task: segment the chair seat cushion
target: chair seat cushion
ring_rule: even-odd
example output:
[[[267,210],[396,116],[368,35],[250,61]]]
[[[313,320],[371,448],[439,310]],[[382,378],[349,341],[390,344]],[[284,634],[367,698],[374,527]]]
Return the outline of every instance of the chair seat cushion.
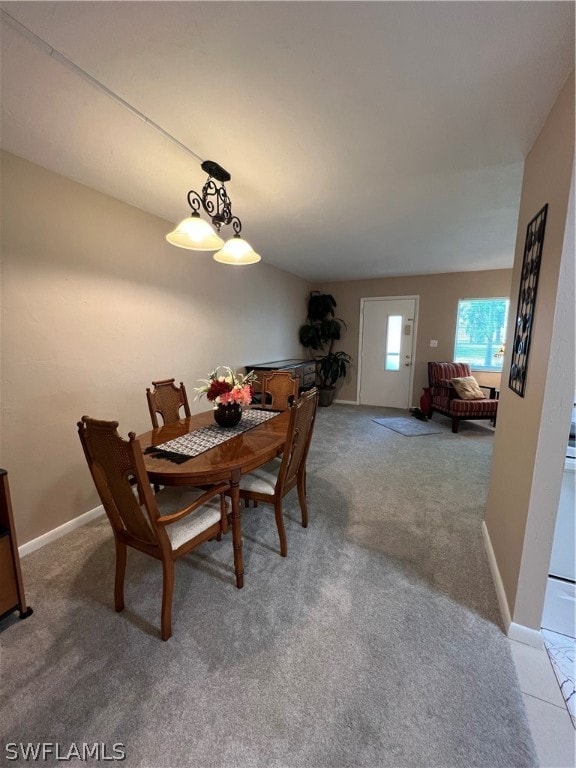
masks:
[[[456,377],[451,380],[454,387],[459,398],[465,400],[479,400],[486,399],[485,394],[480,388],[476,380],[473,376],[467,376],[463,377]]]
[[[482,417],[489,418],[496,414],[498,406],[498,401],[489,399],[477,400],[470,400],[454,399],[450,401],[449,413],[455,415],[465,418],[467,414],[478,418]]]
[[[243,491],[273,495],[274,493],[281,462],[281,458],[276,458],[249,474],[242,476],[240,483],[240,490]]]
[[[180,520],[165,527],[166,532],[170,540],[172,549],[176,550],[183,544],[195,537],[219,521],[221,517],[220,502],[220,497],[216,496],[208,502]],[[167,487],[156,494],[155,498],[161,515],[167,515],[175,513],[193,503],[201,495],[206,491],[198,489]]]

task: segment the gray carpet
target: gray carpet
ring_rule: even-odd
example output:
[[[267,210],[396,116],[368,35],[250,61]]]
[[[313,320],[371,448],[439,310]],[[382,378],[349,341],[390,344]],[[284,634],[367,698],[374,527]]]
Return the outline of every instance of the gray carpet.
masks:
[[[73,742],[125,744],[128,767],[263,768],[393,767],[398,768],[526,768],[537,763],[480,533],[491,457],[492,433],[477,423],[463,423],[458,436],[448,432],[416,442],[375,424],[373,418],[404,414],[383,409],[335,405],[319,411],[308,467],[310,528],[301,529],[295,493],[285,500],[289,558],[281,559],[272,515],[263,507],[243,513],[245,588],[239,592],[234,585],[231,540],[208,543],[177,565],[172,639],[164,643],[159,639],[160,567],[141,553],[129,554],[125,613],[115,614],[112,599],[114,547],[105,517],[22,559],[27,596],[35,614],[23,622],[11,618],[1,624],[1,667],[0,736],[3,742],[58,742],[63,750]]]

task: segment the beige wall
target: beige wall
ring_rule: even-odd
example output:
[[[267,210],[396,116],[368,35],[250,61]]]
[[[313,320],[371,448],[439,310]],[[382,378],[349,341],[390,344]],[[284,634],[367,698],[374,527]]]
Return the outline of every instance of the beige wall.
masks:
[[[210,256],[169,246],[163,239],[171,224],[8,154],[2,154],[1,362],[0,465],[8,469],[19,545],[99,505],[78,440],[76,423],[83,414],[120,421],[120,432],[147,430],[150,426],[144,391],[153,379],[172,377],[184,381],[189,391],[219,363],[235,366],[301,355],[297,331],[304,317],[309,283],[265,264],[236,268],[217,264]],[[206,410],[206,401],[192,404],[194,410]]]
[[[316,284],[315,289],[332,294],[337,302],[336,314],[346,322],[347,330],[337,348],[343,349],[352,355],[353,363],[349,376],[338,391],[338,398],[342,400],[357,401],[357,368],[359,349],[360,299],[368,297],[408,296],[419,296],[419,312],[412,403],[417,406],[423,387],[428,384],[427,361],[451,361],[453,356],[458,300],[466,298],[495,297],[510,297],[511,270],[495,270],[491,271],[440,274]],[[478,380],[484,384],[498,386],[500,382],[500,374],[476,374]],[[430,348],[430,339],[438,340],[438,348]]]
[[[546,578],[548,569],[575,384],[574,337],[574,199],[569,203],[574,161],[574,77],[572,73],[526,160],[520,208],[511,295],[517,297],[527,224],[545,203],[549,204],[533,328],[525,396],[521,398],[506,387],[501,392],[498,425],[495,436],[492,471],[486,514],[486,523],[511,618],[514,623],[536,630],[540,628]],[[508,333],[510,339],[515,317],[510,317]]]

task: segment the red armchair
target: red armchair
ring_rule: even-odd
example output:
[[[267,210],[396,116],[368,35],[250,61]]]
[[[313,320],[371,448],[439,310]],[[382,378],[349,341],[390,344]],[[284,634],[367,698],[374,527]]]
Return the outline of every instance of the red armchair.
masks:
[[[488,396],[481,399],[463,399],[459,397],[451,379],[471,376],[471,370],[469,365],[465,363],[449,362],[428,362],[428,369],[429,384],[431,393],[431,415],[435,412],[443,414],[452,419],[452,433],[458,433],[460,419],[473,420],[488,419],[495,423],[498,405],[495,388],[478,385],[483,389],[489,390]]]

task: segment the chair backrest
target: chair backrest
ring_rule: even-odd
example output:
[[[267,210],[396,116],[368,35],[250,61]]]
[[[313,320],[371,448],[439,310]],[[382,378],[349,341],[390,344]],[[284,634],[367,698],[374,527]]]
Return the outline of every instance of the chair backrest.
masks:
[[[285,447],[282,457],[281,466],[278,475],[277,488],[281,488],[284,494],[294,486],[299,473],[305,465],[311,441],[318,404],[318,390],[314,387],[303,394],[290,409],[290,419]]]
[[[430,387],[440,382],[450,381],[452,378],[470,376],[471,374],[471,369],[469,364],[456,362],[428,362],[428,374]]]
[[[191,414],[184,384],[181,382],[179,388],[174,385],[175,378],[151,382],[155,390],[146,389],[147,398],[152,424],[155,429],[159,427],[157,414],[161,414],[164,424],[169,424],[178,421],[181,417],[180,412],[180,408],[184,408],[185,416],[189,417]]]
[[[153,524],[159,516],[158,509],[150,489],[140,446],[133,432],[129,433],[129,440],[124,440],[117,432],[118,422],[96,420],[84,415],[78,425],[79,436],[93,480],[115,535],[124,532],[142,541],[157,546],[165,532]],[[136,489],[143,504],[142,508],[139,499],[135,494]]]
[[[263,406],[267,404],[274,408],[282,410],[286,410],[292,405],[298,394],[298,385],[299,381],[298,377],[293,377],[289,371],[273,371],[263,375],[262,386],[262,397],[261,402]]]

